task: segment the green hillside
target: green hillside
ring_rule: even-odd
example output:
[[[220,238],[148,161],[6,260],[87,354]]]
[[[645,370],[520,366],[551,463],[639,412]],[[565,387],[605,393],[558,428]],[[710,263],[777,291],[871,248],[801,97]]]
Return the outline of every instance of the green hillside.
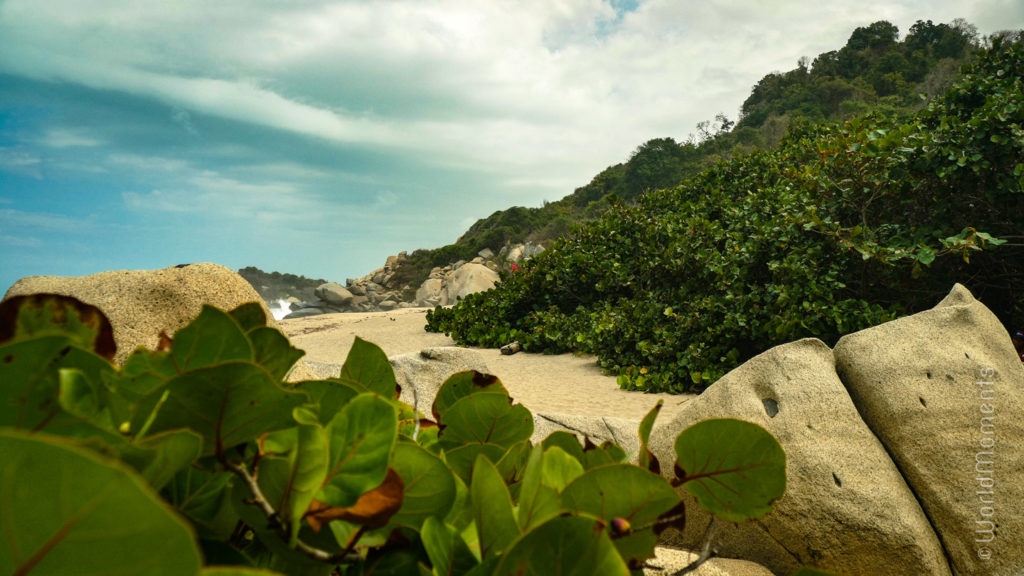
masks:
[[[676,166],[706,164],[706,169],[693,175],[680,168],[681,185],[608,202],[613,208],[558,240],[543,254],[488,293],[473,294],[451,309],[436,309],[428,317],[430,329],[446,332],[461,344],[499,346],[515,339],[532,351],[578,350],[596,354],[602,366],[619,374],[623,387],[677,392],[701,389],[744,360],[779,343],[813,335],[831,344],[838,336],[936,304],[955,282],[963,283],[1007,324],[1024,324],[1024,72],[1024,49],[1020,32],[991,40],[991,48],[976,49],[967,41],[961,50],[976,52],[976,60],[944,95],[911,112],[898,92],[881,96],[869,81],[882,64],[894,59],[884,47],[928,46],[909,52],[939,58],[958,51],[945,46],[957,29],[918,24],[901,44],[890,42],[896,31],[880,23],[856,31],[845,48],[820,61],[835,64],[833,82],[841,80],[853,64],[863,65],[864,74],[849,83],[895,107],[837,122],[793,121],[778,146],[739,154],[738,144],[716,158],[703,152],[743,130],[759,130],[749,118],[761,113],[764,127],[781,105],[768,89],[755,89],[740,128],[697,145],[660,143],[655,149],[638,151],[624,169],[614,168],[560,204],[579,206],[599,189],[618,195],[637,157],[678,158]],[[790,86],[814,87],[816,65]],[[877,78],[926,80],[930,74],[904,76],[898,69]],[[674,151],[692,149],[702,152],[698,162]],[[841,105],[831,110],[841,115],[857,107]],[[922,36],[937,27],[943,34]]]
[[[782,73],[770,73],[759,81],[742,107],[739,121],[731,121],[723,112],[697,125],[696,132],[682,142],[670,137],[655,138],[638,146],[626,162],[608,167],[586,184],[560,200],[531,208],[518,206],[496,212],[472,225],[455,243],[437,249],[414,251],[398,273],[415,288],[426,278],[431,268],[473,257],[486,247],[497,253],[506,244],[528,241],[547,243],[569,232],[575,223],[600,217],[615,201],[631,203],[647,191],[675,186],[723,159],[777,145],[791,123],[805,121],[837,121],[874,109],[905,119],[925,105],[927,100],[944,92],[958,75],[961,64],[977,49],[977,30],[962,20],[951,24],[915,23],[901,42],[895,25],[882,21],[855,30],[843,48],[817,56],[810,65],[803,58],[795,69]]]

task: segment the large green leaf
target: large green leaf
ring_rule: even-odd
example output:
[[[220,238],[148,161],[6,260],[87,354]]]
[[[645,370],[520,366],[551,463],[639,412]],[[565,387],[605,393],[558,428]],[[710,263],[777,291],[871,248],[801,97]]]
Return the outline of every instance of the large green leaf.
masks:
[[[142,401],[130,428],[143,433],[147,425],[150,434],[172,429],[191,428],[204,438],[204,454],[220,453],[233,446],[256,439],[260,434],[292,425],[291,410],[309,400],[305,393],[283,389],[260,367],[250,362],[226,362],[180,375],[146,396]]]
[[[250,333],[259,328],[267,326],[267,317],[261,305],[256,302],[248,302],[240,305],[228,313],[235,321],[244,333]]]
[[[326,479],[317,499],[330,506],[342,508],[352,506],[363,493],[376,487],[384,480],[393,448],[397,440],[398,421],[394,406],[388,401],[372,393],[363,393],[346,404],[340,412],[336,414],[325,430],[329,449],[328,471]]]
[[[660,463],[649,447],[649,440],[655,421],[663,406],[664,400],[659,400],[655,406],[647,413],[640,424],[638,433],[640,446],[638,456],[638,465],[642,468],[647,469],[656,474],[660,474],[661,470]]]
[[[52,424],[54,419],[63,412],[57,398],[59,382],[57,365],[70,345],[68,338],[58,335],[41,337],[0,345],[0,425],[29,430],[36,430]]]
[[[247,335],[252,345],[254,356],[254,361],[268,370],[275,379],[279,381],[283,380],[296,362],[304,356],[305,352],[293,346],[285,336],[275,328],[261,327],[251,331]]]
[[[494,444],[467,444],[445,451],[444,456],[449,468],[468,485],[471,479],[474,464],[478,455],[482,454],[494,463],[501,461],[506,452],[505,448]]]
[[[0,343],[53,336],[65,337],[71,345],[90,351],[112,362],[116,351],[112,327],[104,314],[96,307],[82,302],[74,298],[52,294],[33,294],[13,297],[0,303]]]
[[[205,567],[199,572],[200,576],[286,576],[279,572],[257,568],[234,566],[212,566]]]
[[[556,574],[560,576],[627,576],[631,573],[616,550],[599,520],[583,517],[565,516],[554,518],[535,528],[518,539],[504,555],[492,576],[548,576]]]
[[[183,429],[163,432],[146,437],[120,450],[122,460],[132,465],[147,481],[154,488],[159,490],[172,480],[177,473],[189,466],[202,455],[202,438],[192,431]]]
[[[201,470],[195,467],[188,467],[178,473],[162,492],[167,501],[192,522],[201,537],[219,540],[227,540],[235,529],[239,517],[230,500],[230,485],[234,478],[232,474],[226,471],[217,472]]]
[[[443,383],[436,396],[432,408],[434,418],[439,421],[452,405],[463,398],[481,392],[494,392],[501,393],[508,397],[508,392],[498,378],[492,375],[484,374],[474,371],[464,371],[453,374]]]
[[[356,336],[342,369],[339,378],[341,382],[354,386],[357,390],[373,392],[385,398],[396,399],[399,394],[399,388],[390,362],[381,348]]]
[[[495,444],[507,449],[516,443],[530,438],[534,429],[532,414],[523,405],[511,405],[508,396],[499,392],[481,392],[461,398],[449,407],[440,420],[439,444],[446,448],[466,444]]]
[[[74,574],[78,575],[143,574],[172,576],[197,574],[201,561],[192,532],[133,471],[115,461],[106,460],[57,438],[39,435],[28,436],[9,430],[0,430],[0,506],[3,511],[3,541],[0,545],[0,574]]]
[[[172,357],[178,370],[184,372],[236,360],[254,360],[252,347],[242,328],[230,314],[208,305],[204,305],[199,315],[190,323],[174,335],[172,349]]]
[[[531,454],[520,484],[519,505],[517,518],[520,528],[524,532],[561,513],[562,509],[560,493],[571,480],[583,473],[583,466],[578,460],[557,446],[552,446],[546,450],[536,449]]]
[[[519,535],[519,529],[514,515],[513,506],[508,490],[499,473],[489,459],[479,455],[473,467],[473,476],[470,488],[470,501],[479,537],[479,542],[482,558],[486,560],[499,554]]]
[[[773,502],[784,495],[786,481],[786,465],[784,452],[776,439],[768,432],[756,424],[734,419],[710,419],[690,426],[677,437],[675,444],[678,483],[695,496],[702,507],[723,520],[738,522],[762,517],[771,510]]]
[[[282,522],[290,528],[290,545],[294,546],[297,540],[302,518],[327,478],[328,468],[328,437],[315,415],[302,408],[297,408],[295,413],[298,423],[295,444],[284,458],[266,458],[261,462],[259,478],[262,486],[268,483],[274,485],[275,507],[282,518]]]
[[[452,473],[442,460],[416,444],[401,442],[395,446],[392,466],[404,482],[404,497],[401,509],[390,519],[393,524],[418,530],[427,519],[435,517],[443,519],[451,509],[456,497],[456,482]]]
[[[562,493],[562,507],[577,514],[586,514],[600,518],[610,525],[617,519],[624,519],[633,529],[627,533],[619,535],[613,542],[623,557],[628,560],[641,561],[652,556],[657,539],[652,528],[658,518],[679,504],[679,496],[666,480],[643,469],[627,464],[613,464],[590,469],[570,483]]]
[[[333,379],[321,380],[303,381],[295,384],[293,389],[305,391],[310,397],[311,403],[316,405],[319,419],[322,424],[327,425],[346,403],[360,394],[361,390],[352,385]]]
[[[584,450],[575,434],[562,430],[551,432],[542,442],[542,446],[546,449],[556,445],[565,452],[578,460],[582,463],[585,463]]]
[[[434,576],[457,576],[464,575],[478,565],[478,561],[455,528],[434,517],[428,517],[424,523],[421,533],[422,543],[430,559]]]

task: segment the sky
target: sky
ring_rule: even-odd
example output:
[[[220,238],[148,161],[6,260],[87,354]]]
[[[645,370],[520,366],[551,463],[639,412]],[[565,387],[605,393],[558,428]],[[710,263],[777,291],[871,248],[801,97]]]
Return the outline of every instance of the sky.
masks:
[[[611,164],[622,162],[644,141],[661,137],[684,139],[720,111],[733,119],[753,86],[765,73],[794,69],[799,59],[842,47],[854,28],[887,19],[905,34],[914,21],[966,19],[983,34],[1024,27],[1023,0],[700,0],[372,1],[278,0],[0,0],[0,293],[24,275],[80,276],[108,270],[157,268],[207,260],[235,269],[247,266],[343,282],[381,267],[388,255],[453,243],[475,220],[514,205],[534,206],[566,196]]]

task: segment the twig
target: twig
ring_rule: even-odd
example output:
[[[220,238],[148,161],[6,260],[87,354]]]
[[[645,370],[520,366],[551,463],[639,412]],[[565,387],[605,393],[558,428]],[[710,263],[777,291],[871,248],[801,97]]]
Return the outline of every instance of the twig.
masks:
[[[220,460],[227,469],[242,478],[253,497],[248,503],[258,506],[269,521],[269,527],[275,531],[286,543],[289,539],[289,527],[283,521],[280,515],[268,501],[260,488],[256,479],[245,466],[221,457]],[[359,553],[348,549],[338,554],[332,554],[328,552],[311,546],[299,540],[296,545],[295,549],[313,559],[332,564],[352,564],[360,562],[362,559]]]
[[[700,554],[696,560],[687,566],[672,574],[671,576],[682,576],[698,569],[701,565],[712,557],[717,552],[712,546],[715,530],[715,517],[713,516],[705,532]]]

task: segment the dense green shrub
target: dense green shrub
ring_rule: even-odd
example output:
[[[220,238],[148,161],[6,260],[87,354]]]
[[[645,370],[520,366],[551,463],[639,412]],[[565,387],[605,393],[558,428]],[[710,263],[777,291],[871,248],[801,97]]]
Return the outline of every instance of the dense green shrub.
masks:
[[[739,522],[764,516],[785,490],[785,457],[777,441],[758,425],[731,419],[706,420],[682,432],[676,439],[672,482],[656,473],[661,467],[647,446],[660,403],[641,421],[637,465],[614,443],[581,445],[575,436],[562,431],[533,446],[533,415],[513,402],[498,378],[474,372],[455,373],[440,388],[427,416],[398,400],[399,390],[388,359],[378,347],[357,339],[337,378],[288,384],[282,379],[302,353],[267,323],[261,307],[253,302],[228,312],[209,307],[154,352],[139,348],[119,370],[109,363],[116,351],[110,324],[98,309],[59,295],[32,295],[0,302],[0,498],[4,524],[0,536],[0,574],[330,575],[511,576],[521,574],[640,574],[643,561],[652,556],[659,531],[682,523],[684,505],[676,486],[690,494],[685,503],[700,505],[722,521]]]
[[[934,304],[957,281],[964,283],[1008,322],[1024,322],[1024,256],[1020,240],[1024,233],[1024,49],[1021,44],[996,42],[948,93],[905,122],[874,114],[837,125],[799,125],[776,148],[721,162],[680,186],[643,195],[635,205],[618,205],[599,219],[581,227],[489,292],[471,295],[451,309],[438,308],[427,315],[430,329],[450,334],[458,343],[496,347],[517,339],[526,350],[559,352],[573,349],[596,354],[603,367],[620,374],[620,384],[627,388],[678,392],[702,388],[742,361],[774,345],[810,335],[827,340]]]

